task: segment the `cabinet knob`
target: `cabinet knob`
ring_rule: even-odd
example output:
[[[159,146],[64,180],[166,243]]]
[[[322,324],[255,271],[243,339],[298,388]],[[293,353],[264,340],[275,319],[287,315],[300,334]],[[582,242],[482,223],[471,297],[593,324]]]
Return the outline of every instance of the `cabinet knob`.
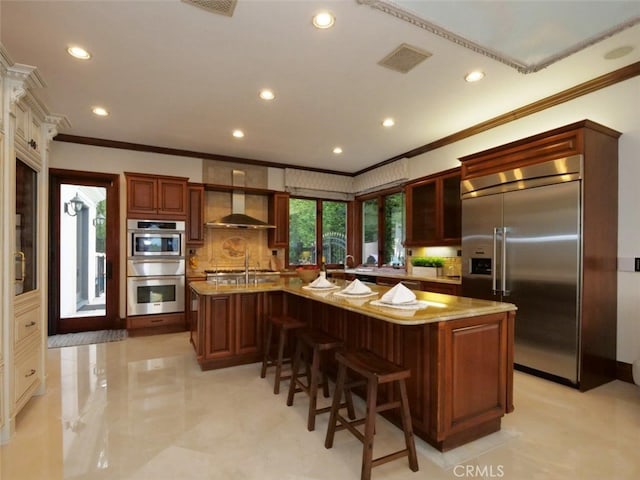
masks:
[[[30,145],[33,149],[37,149],[37,143],[34,141],[36,140],[30,139],[29,143],[28,141],[29,147]]]
[[[25,374],[25,378],[27,378],[34,375],[36,372],[36,370],[34,369],[30,369],[30,372],[27,374]]]

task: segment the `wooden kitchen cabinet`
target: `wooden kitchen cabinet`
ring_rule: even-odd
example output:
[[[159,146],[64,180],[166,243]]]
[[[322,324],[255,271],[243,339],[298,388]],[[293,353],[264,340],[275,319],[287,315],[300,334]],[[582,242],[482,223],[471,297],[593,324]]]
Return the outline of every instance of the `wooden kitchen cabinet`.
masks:
[[[507,316],[503,314],[487,315],[471,319],[464,319],[438,323],[439,348],[438,353],[437,390],[440,394],[437,400],[439,415],[435,417],[431,427],[438,439],[453,437],[481,425],[484,420],[491,419],[495,422],[505,413],[513,411],[512,385],[509,380],[512,376],[513,367],[511,350],[513,330],[513,313]]]
[[[455,168],[439,174],[422,178],[405,186],[406,216],[407,220],[405,246],[459,245],[461,241],[461,210],[460,187],[460,168]]]
[[[204,308],[201,308],[200,315],[202,315],[204,322],[199,324],[204,326],[204,332],[199,332],[201,340],[203,340],[202,345],[203,360],[207,361],[231,358],[235,352],[234,329],[234,321],[232,309],[233,295],[226,295],[222,296],[213,296],[201,297],[204,301]]]
[[[271,307],[282,304],[282,294],[271,294],[264,292],[236,293],[216,295],[196,295],[198,305],[191,307],[191,341],[196,351],[198,362],[203,370],[220,368],[256,362],[262,359],[264,327],[264,319]]]
[[[16,104],[15,112],[16,116],[15,133],[15,139],[16,143],[23,146],[26,151],[40,159],[42,152],[42,131],[41,120],[36,113],[26,101],[21,101]]]
[[[261,354],[263,348],[264,308],[264,294],[260,293],[241,293],[234,296],[235,338],[235,344],[234,353],[241,355]]]
[[[187,178],[150,175],[125,172],[127,183],[127,217],[132,218],[155,219],[174,219],[181,220],[186,218],[188,209]]]
[[[204,202],[205,194],[204,184],[188,183],[188,207],[186,231],[186,245],[200,246],[204,245],[204,210],[205,206]]]
[[[269,199],[269,224],[277,226],[275,229],[269,229],[268,234],[268,244],[269,248],[287,248],[289,243],[289,193],[282,192],[278,192],[271,195]]]

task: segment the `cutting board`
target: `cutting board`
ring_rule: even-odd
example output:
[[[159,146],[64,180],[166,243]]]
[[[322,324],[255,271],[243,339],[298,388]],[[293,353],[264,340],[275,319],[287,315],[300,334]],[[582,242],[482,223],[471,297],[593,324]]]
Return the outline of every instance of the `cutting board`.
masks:
[[[269,267],[271,271],[280,271],[284,268],[282,262],[278,256],[272,255],[269,262]]]

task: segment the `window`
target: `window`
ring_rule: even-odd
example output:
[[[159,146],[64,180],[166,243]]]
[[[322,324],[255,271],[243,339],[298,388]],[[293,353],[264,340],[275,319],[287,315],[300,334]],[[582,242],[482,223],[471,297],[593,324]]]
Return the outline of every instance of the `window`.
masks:
[[[387,265],[404,265],[404,247],[402,243],[405,235],[405,205],[403,192],[396,192],[370,198],[362,201],[362,231],[363,235],[362,254],[362,260],[365,264],[378,266]]]
[[[347,202],[338,201],[291,198],[289,206],[289,265],[319,265],[323,256],[327,265],[337,265],[343,263],[346,255],[347,233]]]

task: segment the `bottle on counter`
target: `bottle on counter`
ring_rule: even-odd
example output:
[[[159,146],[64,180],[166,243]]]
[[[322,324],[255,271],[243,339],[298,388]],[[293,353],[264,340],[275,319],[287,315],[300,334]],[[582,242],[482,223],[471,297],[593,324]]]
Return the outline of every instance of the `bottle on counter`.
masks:
[[[320,272],[320,276],[326,278],[326,274],[327,272],[326,268],[325,257],[323,256],[321,257]]]
[[[193,270],[196,270],[198,266],[198,260],[196,255],[192,252],[189,256],[189,268]]]

